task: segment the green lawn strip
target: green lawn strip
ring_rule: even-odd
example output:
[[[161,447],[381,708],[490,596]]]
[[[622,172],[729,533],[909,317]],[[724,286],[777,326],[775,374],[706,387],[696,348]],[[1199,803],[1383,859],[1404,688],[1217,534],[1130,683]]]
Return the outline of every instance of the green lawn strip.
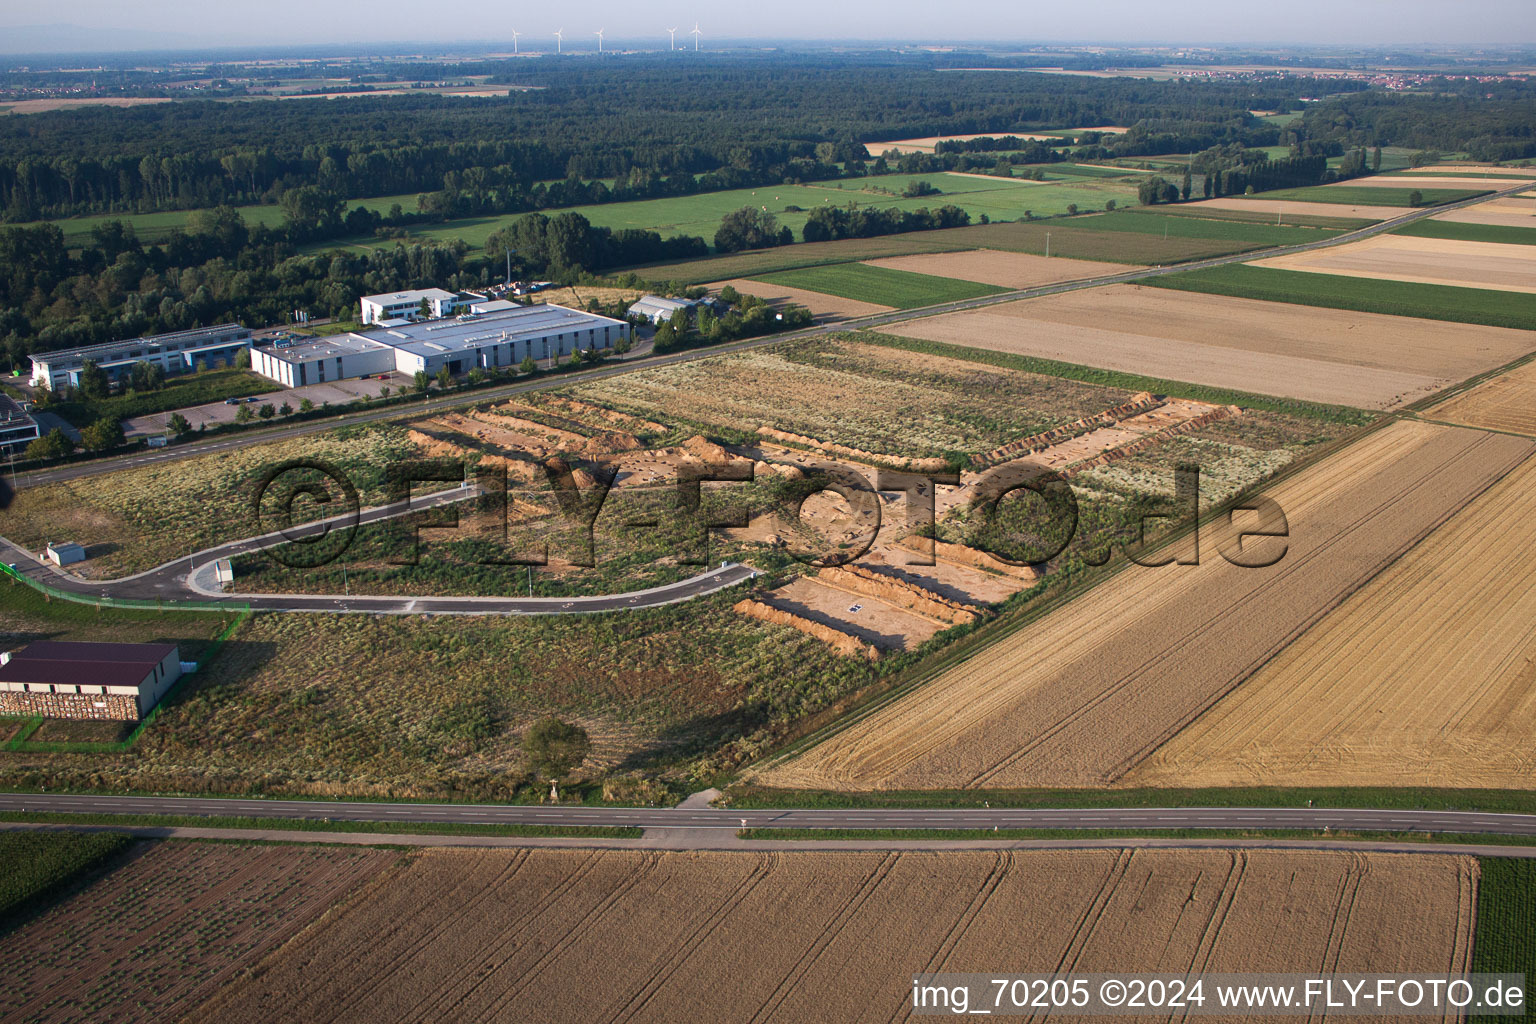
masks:
[[[1402,188],[1389,188],[1374,186],[1329,185],[1273,190],[1254,194],[1250,199],[1316,202],[1352,205],[1409,207],[1416,206],[1435,206],[1489,194],[1490,189]],[[1420,201],[1416,204],[1411,201],[1414,191],[1419,193]]]
[[[1092,230],[1129,232],[1143,234],[1166,234],[1171,237],[1230,240],[1272,246],[1303,244],[1337,236],[1342,230],[1279,225],[1255,221],[1222,219],[1209,219],[1181,216],[1160,216],[1156,208],[1138,208],[1092,216],[1082,220],[1082,227]]]
[[[0,812],[0,821],[48,824],[107,826],[219,828],[226,829],[388,834],[455,835],[532,838],[539,837],[613,838],[639,838],[643,830],[637,827],[370,821],[339,818],[325,820],[305,819],[156,814],[59,813],[27,812]],[[0,840],[15,833],[0,832]]]
[[[283,390],[282,385],[247,370],[225,368],[170,378],[161,390],[146,392],[129,392],[95,400],[74,399],[50,406],[46,411],[55,412],[76,426],[85,427],[103,418],[118,420],[196,406],[231,398],[264,394]]]
[[[1030,356],[968,347],[941,342],[907,338],[862,330],[855,336],[859,341],[926,354],[940,356],[1133,391],[1141,391],[1217,404],[1231,404],[1246,408],[1280,412],[1337,422],[1360,424],[1370,421],[1375,414],[1353,408],[1260,395],[1203,385],[1142,376],[1121,371],[1100,369]]]
[[[1140,283],[1150,286],[1262,300],[1527,330],[1536,329],[1536,294],[1353,277],[1232,264],[1148,279]]]
[[[780,272],[761,278],[766,283],[810,290],[854,300],[898,308],[913,308],[997,294],[1008,290],[1002,287],[856,263],[845,264]]]
[[[1528,985],[1536,978],[1536,861],[1515,859],[1480,857],[1480,877],[1471,971],[1478,973],[1524,973]],[[1506,1022],[1522,1019],[1529,1021],[1536,1017],[1536,1009],[1528,1005],[1524,1017],[1498,1016],[1471,1016],[1471,1022]]]
[[[1149,214],[1155,216],[1168,216],[1185,217],[1203,220],[1225,220],[1286,226],[1355,230],[1379,223],[1378,219],[1323,216],[1312,214],[1273,214],[1255,210],[1220,208],[1199,203],[1188,205],[1157,205],[1149,207],[1135,207],[1123,212]]]
[[[957,809],[992,808],[1041,809],[1249,807],[1337,809],[1392,809],[1438,811],[1473,811],[1485,813],[1536,813],[1536,792],[1487,789],[1337,787],[1331,788],[1225,787],[1096,790],[1080,789],[907,790],[843,792],[772,788],[737,785],[725,791],[730,808],[918,809],[931,808]]]
[[[128,846],[130,839],[125,835],[113,833],[84,833],[16,830],[0,832],[0,929],[12,926],[50,897],[58,894],[72,882],[105,863]]]
[[[737,830],[736,835],[743,839],[794,841],[806,840],[943,841],[1028,840],[1073,840],[1135,838],[1218,839],[1281,839],[1416,842],[1431,844],[1523,846],[1536,845],[1536,837],[1480,834],[1345,830],[1251,829],[1101,829],[965,829],[749,828]],[[1511,858],[1510,863],[1530,863]]]
[[[1410,236],[1507,244],[1536,245],[1536,216],[1531,216],[1531,227],[1468,223],[1423,219],[1396,229],[1390,233]]]

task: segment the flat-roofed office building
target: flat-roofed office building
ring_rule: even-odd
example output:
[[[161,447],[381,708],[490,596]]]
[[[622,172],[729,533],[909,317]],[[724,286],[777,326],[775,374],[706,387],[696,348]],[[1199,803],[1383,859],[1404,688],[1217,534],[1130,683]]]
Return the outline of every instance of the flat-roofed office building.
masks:
[[[80,373],[86,361],[93,361],[113,379],[127,378],[134,363],[142,361],[157,365],[169,376],[198,369],[233,365],[239,350],[252,347],[252,331],[237,324],[231,323],[216,326],[31,355],[33,385],[55,389],[78,386]]]

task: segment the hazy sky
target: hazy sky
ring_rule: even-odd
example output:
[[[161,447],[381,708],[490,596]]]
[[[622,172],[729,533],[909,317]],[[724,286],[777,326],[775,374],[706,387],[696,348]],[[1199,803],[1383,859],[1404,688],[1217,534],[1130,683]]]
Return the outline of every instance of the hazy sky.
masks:
[[[542,4],[466,2],[459,0],[265,0],[247,3],[199,0],[81,0],[55,7],[0,0],[0,39],[11,33],[17,45],[0,49],[33,48],[25,41],[58,38],[62,22],[74,27],[80,43],[93,47],[114,35],[121,44],[141,48],[159,37],[162,45],[266,43],[320,44],[354,42],[509,40],[513,28],[522,33],[526,49],[552,49],[552,31],[564,27],[567,48],[595,47],[594,31],[603,27],[610,42],[666,42],[665,28],[690,29],[698,20],[707,46],[709,39],[930,39],[934,41],[1286,42],[1364,45],[1489,43],[1499,45],[1536,44],[1536,0],[1289,0],[1281,4],[1238,0],[1187,0],[1162,4],[1143,0],[1077,0],[1069,3],[981,2],[974,0],[767,0],[726,5],[685,0],[646,3],[588,0]]]

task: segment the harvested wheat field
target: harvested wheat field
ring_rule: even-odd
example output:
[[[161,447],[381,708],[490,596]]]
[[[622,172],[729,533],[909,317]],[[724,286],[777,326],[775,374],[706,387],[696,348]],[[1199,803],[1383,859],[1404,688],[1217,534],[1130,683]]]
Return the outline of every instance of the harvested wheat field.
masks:
[[[1407,210],[1401,207],[1345,204],[1341,203],[1298,201],[1237,197],[1226,197],[1193,201],[1182,205],[1182,209],[1197,211],[1203,209],[1226,210],[1240,210],[1245,212],[1301,216],[1306,215],[1333,218],[1354,218],[1380,221],[1401,217]]]
[[[1426,417],[1436,421],[1523,434],[1536,437],[1536,361],[1487,380],[1473,388],[1427,411]]]
[[[6,985],[0,989],[0,1018],[38,1022],[157,1022],[171,1019],[177,1011],[206,999],[245,968],[315,920],[346,893],[393,862],[397,855],[380,849],[168,842],[136,846],[127,862],[67,900],[0,938],[0,961],[6,965]]]
[[[1491,200],[1460,209],[1437,215],[1431,219],[1441,221],[1516,227],[1536,227],[1536,203],[1525,197],[1507,197]]]
[[[753,781],[776,786],[843,790],[1057,786],[1078,787],[1111,785],[1177,734],[1357,589],[1531,453],[1536,441],[1402,420],[1382,429],[1265,492],[1283,508],[1290,526],[1285,556],[1267,568],[1237,568],[1218,555],[1216,530],[1203,531],[1200,565],[1130,566],[1078,599],[1021,629],[977,658],[876,709],[799,755],[751,773]]]
[[[724,287],[733,285],[740,293],[753,295],[774,306],[799,305],[808,309],[819,322],[836,322],[889,311],[890,307],[777,284],[747,279],[732,279],[707,285],[710,291],[717,294]]]
[[[1331,786],[1435,786],[1530,789],[1536,776],[1536,589],[1529,584],[1536,572],[1536,460],[1527,460],[1300,638],[1254,676],[1122,780],[1128,786],[1326,785]]]
[[[1425,174],[1448,173],[1465,174],[1469,173],[1482,174],[1492,178],[1504,178],[1516,180],[1536,177],[1536,167],[1507,167],[1495,165],[1437,164],[1414,168],[1414,174]]]
[[[1134,265],[1059,258],[1052,259],[1029,254],[982,249],[958,252],[911,255],[864,261],[872,266],[981,283],[1014,289],[1121,273],[1135,269]]]
[[[1468,971],[1479,869],[1473,858],[1343,852],[1195,851],[718,852],[697,854],[618,851],[535,850],[523,852],[438,851],[420,856],[390,881],[294,940],[188,1018],[193,1021],[338,1024],[444,1020],[572,1022],[783,1021],[885,1022],[909,1019],[911,976],[916,972],[1014,970],[1193,972],[1206,971]]]
[[[1536,294],[1536,246],[1385,234],[1344,245],[1255,261],[1253,266],[1353,277],[1467,287]]]
[[[1364,176],[1320,186],[1324,188],[1351,187],[1368,187],[1410,189],[1497,190],[1511,187],[1522,180],[1522,176],[1506,176],[1490,175],[1486,177],[1443,177],[1427,174],[1396,174],[1381,176]]]
[[[1536,348],[1536,338],[1530,332],[1127,285],[1110,285],[917,320],[882,329],[888,333],[1252,392],[1368,408],[1389,408],[1416,400],[1477,373],[1496,368]]]

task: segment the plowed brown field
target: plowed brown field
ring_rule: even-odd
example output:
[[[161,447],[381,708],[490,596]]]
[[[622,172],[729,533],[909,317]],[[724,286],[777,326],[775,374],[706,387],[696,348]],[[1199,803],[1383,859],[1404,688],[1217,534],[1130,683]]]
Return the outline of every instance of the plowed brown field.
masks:
[[[863,261],[872,266],[994,285],[1007,288],[1024,288],[1045,284],[1111,275],[1134,269],[1134,265],[1054,258],[1027,254],[982,249],[960,252],[911,255]]]
[[[6,984],[0,988],[0,1018],[13,1022],[157,1022],[179,1018],[179,1012],[207,998],[245,967],[316,919],[347,891],[396,860],[394,853],[371,849],[172,842],[151,846],[78,894],[0,939],[0,962],[6,965]]]
[[[1531,332],[1124,285],[1112,285],[913,321],[883,330],[895,334],[1258,393],[1361,407],[1385,408],[1419,399],[1453,382],[1500,366],[1536,348]]]
[[[424,855],[392,882],[303,934],[189,1018],[218,1024],[448,1021],[564,1022],[803,1021],[880,1022],[909,1019],[911,974],[930,971],[1124,971],[1130,964],[1143,971],[1462,971],[1469,967],[1478,875],[1472,858],[1322,852],[1078,851],[679,853],[538,850],[524,853],[443,851]]]
[[[1319,785],[1532,788],[1536,774],[1536,586],[1536,460],[1528,460],[1346,602],[1122,781],[1131,786]]]
[[[1287,554],[1270,568],[1237,568],[1216,555],[1213,531],[1205,532],[1200,566],[1129,567],[1089,592],[921,687],[868,714],[797,757],[752,774],[755,780],[769,785],[826,789],[892,789],[1106,785],[1114,782],[1173,737],[1377,573],[1532,452],[1536,441],[1403,420],[1379,431],[1266,492],[1286,511],[1290,532]]]
[[[1362,278],[1467,287],[1536,294],[1536,246],[1386,234],[1343,245],[1255,261],[1253,266]]]
[[[1536,436],[1536,361],[1517,368],[1511,372],[1494,377],[1428,411],[1426,417],[1433,420]]]

